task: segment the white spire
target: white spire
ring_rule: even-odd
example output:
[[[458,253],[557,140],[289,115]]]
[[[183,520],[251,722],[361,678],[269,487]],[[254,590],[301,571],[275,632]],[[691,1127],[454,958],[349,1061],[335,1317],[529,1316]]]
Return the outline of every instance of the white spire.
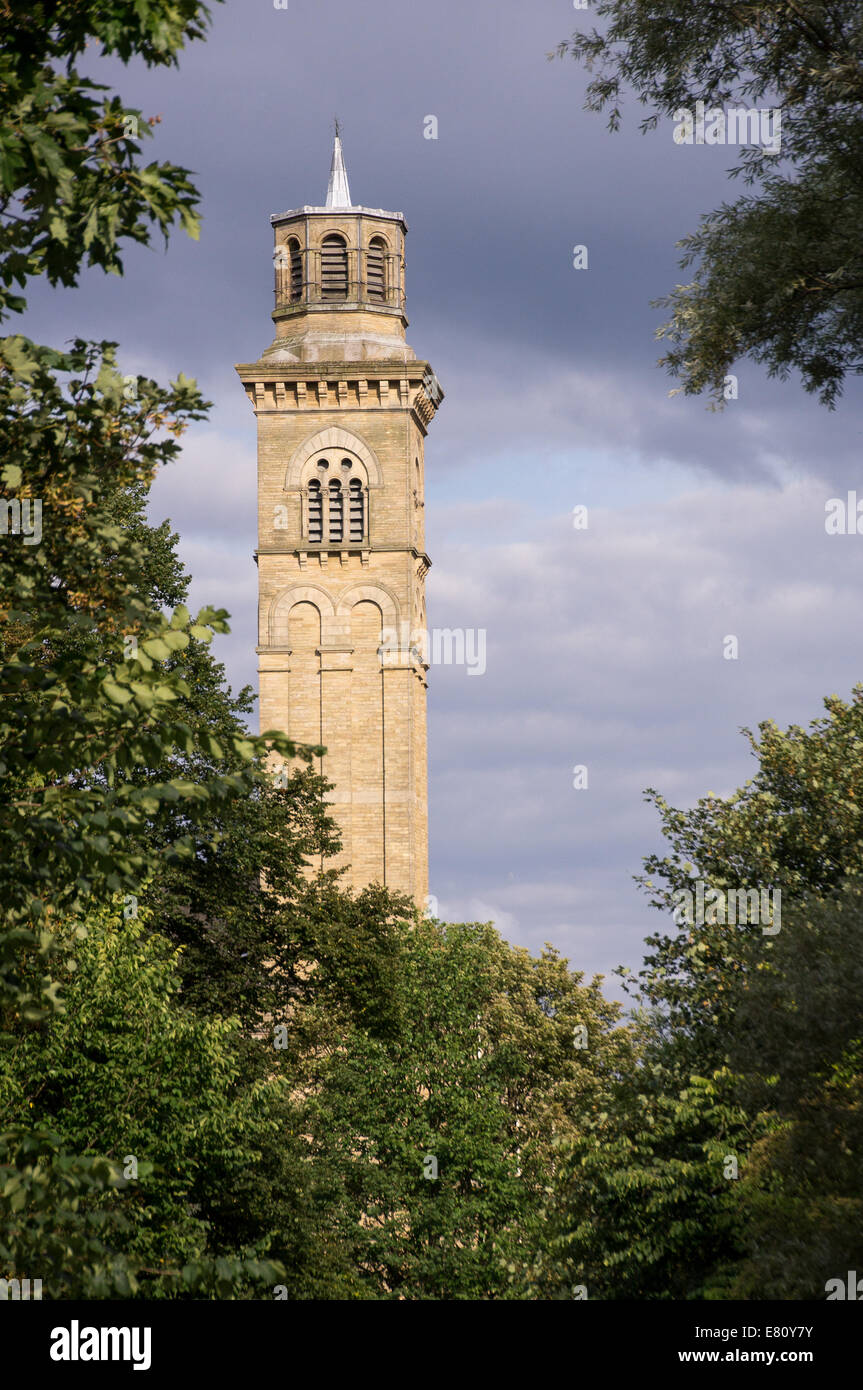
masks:
[[[340,137],[338,120],[336,120],[334,146],[325,207],[330,208],[346,208],[352,206],[347,176]]]

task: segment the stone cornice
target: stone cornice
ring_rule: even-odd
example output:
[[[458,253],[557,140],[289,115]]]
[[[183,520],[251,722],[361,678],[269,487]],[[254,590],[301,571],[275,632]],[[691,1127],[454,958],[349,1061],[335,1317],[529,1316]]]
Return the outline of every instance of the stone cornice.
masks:
[[[367,362],[265,363],[235,364],[236,369],[256,414],[280,411],[330,413],[408,409],[424,436],[444,394],[428,361],[375,360]]]
[[[269,220],[273,226],[300,217],[314,215],[326,216],[334,219],[350,215],[367,216],[400,223],[406,234],[408,229],[403,212],[395,212],[362,206],[335,207],[303,205],[302,207],[276,214],[271,214]]]
[[[423,578],[433,564],[425,552],[420,552],[415,546],[408,543],[394,543],[380,542],[357,544],[331,544],[323,543],[315,545],[303,542],[278,546],[260,546],[253,553],[253,557],[272,555],[306,555],[333,554],[408,553],[417,561],[420,568],[418,577]]]
[[[340,360],[299,363],[279,362],[269,364],[262,360],[252,363],[235,364],[235,368],[242,381],[316,381],[320,379],[373,380],[404,378],[412,381],[423,378],[431,369],[428,361],[393,358],[351,362]]]

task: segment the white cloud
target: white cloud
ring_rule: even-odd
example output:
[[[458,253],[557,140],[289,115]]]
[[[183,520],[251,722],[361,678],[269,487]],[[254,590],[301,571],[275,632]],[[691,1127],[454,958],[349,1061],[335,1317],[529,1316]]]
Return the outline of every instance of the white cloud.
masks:
[[[459,668],[433,667],[430,680],[432,862],[442,901],[499,903],[517,940],[534,945],[549,937],[581,968],[609,970],[624,956],[634,965],[640,956],[638,937],[660,925],[631,882],[644,854],[657,847],[657,818],[640,794],[649,784],[684,806],[710,790],[725,795],[751,775],[755,765],[737,728],[771,716],[781,723],[807,722],[821,713],[821,697],[834,689],[846,693],[861,674],[857,587],[863,537],[827,537],[823,529],[825,486],[813,481],[776,489],[712,487],[640,509],[599,510],[586,533],[573,532],[564,519],[529,517],[525,541],[442,546],[429,586],[429,624],[487,628],[488,674],[470,681]],[[723,638],[733,632],[740,638],[740,660],[723,659]],[[577,762],[589,768],[589,789],[574,790],[570,773]]]

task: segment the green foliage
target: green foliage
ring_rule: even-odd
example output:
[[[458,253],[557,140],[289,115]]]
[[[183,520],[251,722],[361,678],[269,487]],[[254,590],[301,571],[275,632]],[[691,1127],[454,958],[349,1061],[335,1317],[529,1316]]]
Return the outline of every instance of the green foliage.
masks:
[[[626,981],[638,1000],[631,1061],[597,1099],[587,1123],[563,1149],[548,1203],[543,1241],[521,1278],[530,1295],[568,1297],[573,1286],[587,1283],[590,1297],[798,1299],[823,1298],[826,1281],[859,1264],[863,1182],[863,1030],[859,1002],[863,979],[863,886],[860,881],[859,799],[863,793],[863,690],[857,687],[849,703],[830,697],[825,718],[783,731],[767,720],[750,742],[760,764],[754,778],[726,800],[710,794],[689,811],[676,810],[652,790],[671,852],[645,860],[654,905],[669,911],[679,890],[693,890],[696,879],[723,890],[772,884],[782,891],[780,930],[766,935],[757,922],[690,921],[674,935],[653,936],[643,970]],[[725,1177],[724,1161],[736,1161],[736,1177]]]
[[[142,787],[117,776],[128,768],[159,766],[169,748],[194,746],[196,731],[174,716],[174,704],[189,688],[153,658],[187,646],[191,635],[225,629],[225,614],[207,611],[193,621],[182,605],[167,619],[141,599],[133,586],[136,554],[112,520],[104,501],[107,477],[117,487],[172,454],[171,444],[135,443],[156,408],[199,417],[201,401],[188,387],[166,392],[153,387],[129,413],[117,401],[109,360],[78,343],[70,354],[34,350],[39,364],[22,403],[15,397],[21,374],[11,368],[0,375],[0,432],[8,497],[10,471],[16,470],[43,507],[41,544],[29,546],[8,534],[0,551],[0,594],[2,598],[2,801],[0,835],[9,848],[1,867],[4,905],[12,920],[41,920],[49,904],[75,913],[93,890],[122,891],[142,877],[142,856],[126,850],[127,839],[174,801],[191,802],[241,789],[242,781],[225,779],[203,788],[174,777]],[[82,372],[65,390],[49,367]],[[137,645],[124,660],[124,633],[132,635]],[[102,463],[106,473],[101,483],[96,471]]]
[[[208,1222],[199,1214],[214,1184],[229,1187],[260,1158],[260,1143],[278,1133],[276,1105],[284,1085],[276,1079],[247,1082],[240,1074],[237,1020],[200,1018],[180,1004],[175,952],[156,935],[119,913],[101,912],[87,918],[87,936],[68,960],[67,1008],[42,1030],[23,1032],[16,1047],[14,1071],[0,1077],[0,1111],[30,1115],[33,1137],[22,1140],[25,1152],[31,1152],[39,1135],[53,1125],[68,1150],[87,1157],[93,1177],[88,1191],[81,1193],[65,1246],[50,1257],[58,1235],[42,1229],[43,1244],[21,1242],[24,1231],[50,1195],[49,1177],[58,1181],[74,1161],[64,1157],[57,1143],[55,1161],[39,1175],[17,1172],[2,1190],[12,1212],[20,1208],[22,1227],[6,1237],[20,1269],[25,1256],[52,1298],[107,1291],[109,1269],[119,1293],[159,1297],[186,1288],[200,1296],[221,1279],[221,1296],[262,1280],[272,1285],[282,1274],[281,1267],[242,1252],[214,1248]],[[103,1237],[110,1235],[111,1258],[106,1267],[71,1264],[89,1227]],[[74,1167],[72,1190],[84,1180]],[[132,1158],[138,1171],[126,1173]]]
[[[117,1169],[91,1150],[98,1134],[69,1136],[50,1106],[22,1118],[13,1099],[23,1059],[41,1057],[52,1028],[70,1025],[61,995],[86,944],[86,923],[116,894],[135,896],[152,876],[216,843],[212,808],[249,795],[266,780],[260,768],[271,745],[285,758],[296,751],[287,739],[249,739],[225,694],[223,726],[208,726],[209,708],[197,707],[187,675],[202,671],[207,642],[226,627],[224,612],[207,610],[192,619],[178,594],[159,586],[142,526],[125,526],[123,498],[138,506],[157,468],[176,456],[178,436],[207,408],[194,383],[181,376],[167,388],[118,373],[113,344],[75,341],[62,353],[15,334],[0,340],[0,505],[11,520],[23,502],[41,522],[27,537],[10,524],[0,538],[0,890],[0,1089],[4,1093],[0,1254],[13,1270],[49,1270],[53,1286],[68,1296],[135,1291],[135,1262],[121,1254],[129,1234],[113,1192]],[[203,35],[208,10],[192,0],[31,4],[10,2],[3,6],[5,48],[0,65],[0,314],[21,310],[26,300],[12,289],[41,274],[54,284],[73,285],[88,264],[119,274],[123,240],[148,244],[152,230],[166,232],[177,217],[194,235],[197,197],[183,170],[169,164],[140,165],[135,113],[75,69],[76,60],[94,40],[106,54],[172,64],[184,42]],[[235,1257],[189,1262],[179,1276],[188,1289],[232,1290],[249,1272]],[[87,1072],[84,1039],[67,1083]]]
[[[739,1074],[738,1094],[750,1112],[771,1110],[780,1123],[755,1149],[739,1196],[745,1217],[746,1253],[730,1289],[730,1297],[823,1298],[826,1281],[859,1265],[863,1212],[863,1019],[859,1005],[863,988],[863,892],[857,879],[843,882],[828,900],[806,899],[783,917],[783,925],[766,962],[751,951],[738,986],[734,1024],[728,1043],[729,1058]]]
[[[583,1285],[590,1299],[690,1299],[720,1296],[733,1261],[743,1250],[743,1221],[737,1205],[737,1181],[726,1176],[729,1157],[745,1167],[745,1157],[766,1122],[759,1117],[753,1124],[733,1098],[730,1074],[718,1071],[712,1078],[693,1077],[679,1092],[659,1068],[636,1068],[600,1097],[576,1138],[562,1146],[551,1198],[545,1212],[542,1243],[525,1275],[528,1296],[568,1299]]]
[[[646,875],[640,879],[655,906],[671,912],[676,890],[693,890],[699,878],[717,889],[768,887],[781,891],[783,909],[810,894],[823,895],[835,892],[844,877],[859,874],[863,830],[860,808],[863,803],[863,687],[857,686],[847,703],[834,696],[825,699],[826,717],[813,721],[808,730],[795,726],[783,731],[770,720],[759,724],[760,739],[744,730],[759,765],[754,777],[725,800],[710,793],[688,811],[674,809],[652,788],[645,795],[657,806],[670,852],[645,858]],[[731,925],[701,923],[670,936],[652,935],[646,965],[639,978],[645,999],[662,1008],[667,1021],[664,1038],[672,1037],[696,1069],[721,1064],[726,1015],[734,1005],[733,985],[743,971],[743,950],[751,950],[764,962],[775,949],[774,938],[763,934],[757,924]]]
[[[447,926],[419,919],[402,934],[397,967],[392,976],[394,1025],[383,1033],[363,1027],[364,1005],[339,1008],[331,989],[317,990],[292,1019],[287,1064],[304,1099],[296,1122],[309,1139],[309,1158],[333,1193],[326,1226],[330,1243],[347,1247],[361,1296],[432,1299],[509,1297],[512,1289],[509,1266],[536,1232],[555,1134],[569,1129],[602,1076],[614,1069],[623,1044],[615,1027],[617,1008],[603,1000],[597,982],[585,988],[551,949],[538,958],[507,945],[489,925]],[[577,1027],[587,1028],[587,1048],[577,1046]],[[367,1011],[378,1008],[371,988]]]
[[[711,391],[715,402],[722,402],[726,376],[736,359],[744,356],[767,367],[769,376],[785,380],[796,370],[806,390],[833,408],[847,376],[863,373],[863,264],[857,248],[857,229],[863,209],[863,192],[857,172],[844,159],[840,165],[821,159],[798,178],[764,176],[758,196],[745,196],[703,217],[698,231],[682,240],[681,268],[698,265],[693,279],[656,303],[672,310],[672,318],[657,333],[671,345],[660,361],[682,384],[685,395]],[[863,122],[858,116],[856,142],[863,133]]]
[[[6,1278],[37,1278],[43,1280],[43,1297],[107,1298],[131,1295],[137,1288],[136,1275],[126,1259],[112,1248],[125,1235],[128,1229],[121,1212],[100,1207],[98,1200],[123,1185],[121,1169],[106,1159],[67,1153],[62,1136],[44,1126],[20,1125],[0,1134],[0,1265]]]
[[[736,358],[745,354],[782,379],[797,369],[806,390],[833,406],[847,374],[863,372],[863,267],[857,230],[863,211],[863,179],[857,154],[863,132],[862,17],[854,0],[827,3],[752,3],[694,6],[687,0],[665,0],[646,6],[638,0],[598,0],[594,13],[608,21],[605,30],[577,34],[557,47],[559,57],[570,53],[594,74],[587,88],[586,108],[609,111],[609,128],[619,127],[623,89],[631,88],[652,113],[640,123],[645,130],[702,100],[706,109],[745,105],[781,109],[781,149],[775,153],[760,145],[742,147],[739,164],[729,172],[759,189],[703,217],[698,232],[682,241],[682,267],[698,262],[694,279],[658,302],[672,309],[672,319],[658,333],[672,342],[662,362],[690,395],[709,390],[721,404],[725,378]]]
[[[228,799],[203,809],[195,818],[197,849],[194,859],[169,863],[141,890],[140,902],[151,908],[161,933],[184,948],[180,965],[186,1001],[205,1017],[216,1011],[239,1016],[247,1037],[257,1036],[272,1013],[304,990],[304,961],[314,957],[337,931],[346,950],[351,926],[341,920],[341,895],[336,892],[322,898],[323,888],[310,885],[305,866],[338,843],[323,801],[324,783],[309,768],[293,769],[284,788],[271,785],[262,772],[250,795]],[[366,941],[367,924],[358,911],[356,941]],[[317,927],[328,902],[332,914]]]
[[[97,266],[109,273],[122,274],[121,242],[148,244],[154,229],[166,237],[176,219],[192,237],[198,235],[197,194],[184,168],[168,163],[139,164],[140,140],[153,134],[152,124],[102,85],[80,74],[75,64],[90,42],[125,62],[136,56],[149,66],[174,64],[185,42],[205,36],[210,11],[198,0],[138,0],[133,6],[120,0],[5,0],[2,16],[4,47],[0,64],[0,318],[23,309],[27,300],[11,287],[24,287],[33,276],[45,275],[51,284],[75,285],[83,266]]]

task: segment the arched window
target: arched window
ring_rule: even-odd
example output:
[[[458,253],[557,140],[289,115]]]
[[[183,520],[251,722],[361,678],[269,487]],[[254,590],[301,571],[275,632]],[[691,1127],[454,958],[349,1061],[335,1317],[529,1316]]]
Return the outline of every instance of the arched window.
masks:
[[[349,514],[350,536],[351,542],[362,542],[364,535],[364,507],[363,486],[361,480],[353,477],[349,486],[349,503],[350,509]]]
[[[376,237],[371,240],[367,254],[367,293],[369,301],[384,302],[386,298],[386,285],[385,260],[386,244],[382,238]]]
[[[295,238],[290,238],[288,242],[288,248],[290,271],[290,302],[298,302],[302,296],[303,279],[302,264],[299,241]]]
[[[308,536],[310,543],[320,543],[322,539],[322,495],[320,482],[316,479],[311,479],[308,486]]]
[[[348,291],[348,264],[346,243],[343,237],[337,234],[330,234],[323,238],[321,253],[321,295],[323,300],[346,299]]]
[[[340,482],[336,479],[331,479],[329,485],[329,543],[341,543],[343,538],[343,496]]]

